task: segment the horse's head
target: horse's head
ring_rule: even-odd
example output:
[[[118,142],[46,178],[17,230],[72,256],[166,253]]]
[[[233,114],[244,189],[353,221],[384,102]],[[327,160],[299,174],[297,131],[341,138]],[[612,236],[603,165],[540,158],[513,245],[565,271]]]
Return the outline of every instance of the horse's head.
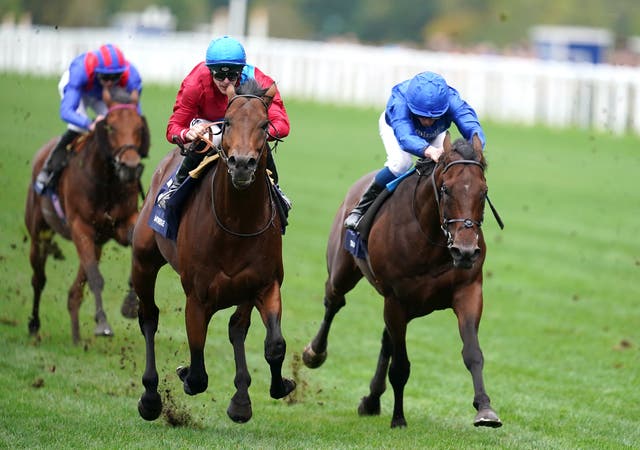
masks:
[[[144,167],[140,159],[148,154],[150,139],[146,119],[138,113],[138,94],[135,90],[131,95],[122,89],[114,89],[110,90],[104,89],[103,94],[103,99],[108,108],[108,113],[103,121],[97,122],[96,129],[100,145],[113,163],[115,172],[118,179],[123,182],[131,182],[140,178]]]
[[[481,141],[477,135],[473,136],[471,144],[463,139],[458,139],[452,145],[448,132],[444,144],[444,151],[433,174],[433,184],[438,206],[441,227],[447,238],[447,245],[456,267],[471,268],[482,252],[480,245],[481,226],[483,221],[484,207],[487,194],[487,186],[484,174],[486,163],[483,157]]]
[[[258,167],[266,165],[267,140],[269,136],[269,127],[268,108],[276,92],[275,83],[267,89],[260,86],[254,79],[250,79],[236,90],[232,85],[226,90],[229,101],[224,119],[220,149],[220,154],[227,167],[233,186],[237,189],[245,189],[254,181]]]

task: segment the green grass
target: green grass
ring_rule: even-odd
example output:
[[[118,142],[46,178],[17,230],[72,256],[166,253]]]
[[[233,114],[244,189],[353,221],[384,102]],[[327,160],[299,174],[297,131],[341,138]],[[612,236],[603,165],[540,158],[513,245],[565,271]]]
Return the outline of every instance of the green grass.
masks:
[[[205,353],[210,382],[207,392],[191,398],[184,394],[174,368],[189,361],[183,314],[184,297],[177,276],[167,267],[160,272],[157,291],[161,317],[156,349],[162,390],[183,426],[172,427],[165,418],[146,423],[137,413],[144,359],[144,341],[135,322],[120,317],[119,306],[126,289],[130,250],[111,244],[106,247],[101,268],[105,277],[105,308],[116,335],[111,339],[92,337],[94,305],[88,292],[81,310],[82,345],[72,346],[65,296],[77,268],[75,249],[58,238],[67,260],[47,262],[48,281],[42,298],[40,339],[31,339],[26,331],[32,298],[26,231],[22,220],[32,155],[41,144],[65,128],[57,115],[56,80],[0,74],[0,117],[1,153],[0,224],[0,448],[529,448],[534,449],[637,448],[640,437],[640,239],[638,175],[640,171],[640,139],[632,136],[619,137],[582,131],[486,124],[489,193],[507,225],[502,232],[487,211],[484,228],[489,250],[485,268],[485,308],[479,336],[485,357],[485,384],[504,426],[498,430],[473,428],[472,385],[460,355],[461,345],[454,315],[446,310],[411,322],[407,340],[412,373],[405,391],[406,429],[389,429],[393,398],[390,388],[383,398],[381,416],[360,419],[355,408],[366,393],[376,362],[382,328],[382,301],[367,284],[360,284],[347,298],[348,304],[334,321],[327,363],[315,371],[299,366],[300,351],[315,333],[321,319],[327,234],[336,209],[349,185],[362,173],[382,166],[385,156],[376,132],[378,111],[287,101],[293,131],[276,153],[282,186],[295,203],[284,243],[283,332],[288,344],[285,376],[294,373],[299,384],[291,401],[274,401],[268,395],[269,371],[262,355],[265,330],[256,314],[247,341],[248,363],[252,376],[253,419],[242,426],[229,421],[225,411],[233,391],[234,362],[225,326],[232,311],[223,311],[212,319]],[[177,86],[145,86],[142,103],[152,131],[152,147],[144,177],[145,187],[156,164],[170,148],[163,135]]]

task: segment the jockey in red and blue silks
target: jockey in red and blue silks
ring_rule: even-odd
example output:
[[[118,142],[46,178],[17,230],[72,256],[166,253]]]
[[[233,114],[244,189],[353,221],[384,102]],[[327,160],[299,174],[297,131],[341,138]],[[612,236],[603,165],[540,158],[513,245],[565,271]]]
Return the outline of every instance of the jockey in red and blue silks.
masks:
[[[387,184],[410,169],[414,156],[421,158],[429,158],[436,162],[443,151],[442,145],[447,131],[453,122],[464,138],[470,141],[474,134],[478,134],[484,148],[486,141],[485,136],[476,113],[470,105],[461,98],[457,90],[447,84],[443,77],[433,72],[422,72],[411,79],[402,82],[393,87],[385,110],[379,118],[379,132],[387,154],[385,165],[376,175],[373,181],[360,200],[345,220],[345,227],[355,230],[362,217]]]
[[[56,146],[52,151],[46,161],[34,184],[35,190],[41,194],[48,188],[53,187],[58,176],[66,163],[66,148],[78,135],[94,129],[95,123],[103,119],[108,112],[107,107],[102,99],[103,88],[121,87],[130,93],[137,92],[138,98],[141,93],[142,87],[142,81],[139,73],[135,66],[126,60],[121,50],[113,44],[107,44],[94,51],[84,53],[73,59],[68,69],[63,74],[58,85],[58,89],[61,96],[60,113],[61,119],[67,123],[67,129]],[[88,114],[89,109],[93,110],[96,115],[95,119],[91,119]],[[138,113],[142,112],[138,101]]]

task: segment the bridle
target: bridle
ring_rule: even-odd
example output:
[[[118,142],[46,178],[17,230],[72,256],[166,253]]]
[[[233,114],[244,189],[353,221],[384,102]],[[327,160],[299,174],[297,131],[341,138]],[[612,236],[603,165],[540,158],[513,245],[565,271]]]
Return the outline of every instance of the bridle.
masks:
[[[122,169],[129,169],[122,161],[122,156],[128,151],[132,150],[139,154],[141,149],[139,145],[131,144],[124,144],[112,151],[110,155],[115,170],[118,171]],[[124,109],[137,110],[137,106],[129,103],[123,103],[121,104],[115,104],[108,109],[107,115],[113,111]],[[143,171],[144,167],[142,164],[138,164],[135,169],[135,178],[139,179]]]
[[[214,182],[217,171],[217,166],[211,178],[211,209],[216,222],[221,229],[229,234],[238,237],[254,237],[262,234],[271,227],[275,219],[276,211],[272,190],[270,186],[268,177],[265,178],[269,195],[269,201],[271,212],[270,217],[264,226],[255,232],[245,233],[234,231],[226,227],[221,221],[216,209],[215,204]],[[228,121],[226,118],[222,121],[214,124],[221,124],[219,133],[221,133],[221,141],[216,149],[218,154],[227,167],[228,174],[232,172],[228,165],[228,156],[224,150],[222,143]],[[281,140],[274,136],[268,131],[269,121],[266,122],[265,129],[265,137],[258,156],[258,162],[262,159],[265,149],[269,147],[268,142],[269,136],[276,141],[276,145]],[[259,99],[268,112],[268,106],[262,97],[250,94],[240,94],[232,97],[227,106],[227,109],[237,99],[242,97],[250,99]],[[213,144],[209,141],[205,140],[207,147],[213,147]]]
[[[455,218],[451,219],[447,218],[441,206],[441,196],[444,191],[444,185],[438,190],[435,179],[435,174],[436,170],[434,169],[431,175],[431,181],[434,191],[434,196],[438,210],[438,214],[442,219],[440,226],[447,239],[447,247],[451,247],[453,244],[453,237],[449,229],[449,225],[453,223],[463,223],[464,228],[471,228],[476,225],[478,229],[482,226],[483,218],[476,220],[468,218]],[[469,165],[475,165],[481,168],[484,173],[484,167],[480,162],[473,160],[461,159],[459,160],[455,160],[447,164],[441,172],[441,175],[444,175],[450,167],[460,164]]]
[[[453,245],[453,236],[449,230],[449,226],[453,223],[462,223],[464,228],[469,228],[476,227],[480,229],[484,219],[476,220],[469,218],[447,218],[441,206],[441,196],[444,192],[444,184],[439,190],[435,178],[436,168],[434,168],[430,176],[431,185],[432,185],[439,218],[441,218],[440,227],[444,234],[447,241],[446,247],[449,248]],[[439,175],[444,175],[453,165],[474,165],[480,167],[484,173],[485,166],[480,162],[474,160],[464,159],[460,159],[449,162],[441,171]],[[491,202],[487,194],[485,194],[485,198],[489,204],[493,214],[497,221],[502,230],[504,225],[497,211]],[[420,176],[416,185],[414,196],[414,215],[417,221],[417,216],[415,208],[415,199]],[[436,245],[440,245],[430,239],[426,232],[422,230],[432,244]]]

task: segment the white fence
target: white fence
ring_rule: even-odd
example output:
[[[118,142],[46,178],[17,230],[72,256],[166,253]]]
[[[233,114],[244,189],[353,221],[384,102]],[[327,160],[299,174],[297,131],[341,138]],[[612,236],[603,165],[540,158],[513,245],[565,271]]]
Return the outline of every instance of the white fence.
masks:
[[[576,126],[621,134],[626,133],[640,134],[640,68],[553,62],[488,55],[468,55],[428,52],[394,47],[371,47],[348,44],[250,38],[243,39],[250,63],[259,67],[274,78],[284,96],[326,102],[383,108],[393,85],[424,70],[431,70],[442,74],[476,110],[482,120],[528,124],[538,123],[560,127]],[[141,72],[145,82],[178,84],[197,62],[203,60],[206,48],[212,36],[205,33],[179,33],[164,35],[147,35],[100,29],[70,29],[3,27],[0,31],[0,71],[53,75],[61,74],[75,55],[109,42],[119,45]]]

